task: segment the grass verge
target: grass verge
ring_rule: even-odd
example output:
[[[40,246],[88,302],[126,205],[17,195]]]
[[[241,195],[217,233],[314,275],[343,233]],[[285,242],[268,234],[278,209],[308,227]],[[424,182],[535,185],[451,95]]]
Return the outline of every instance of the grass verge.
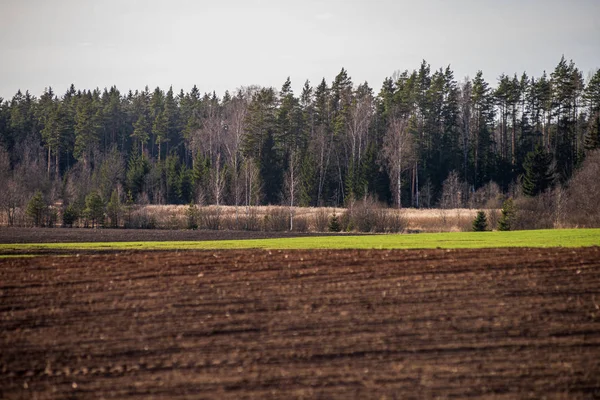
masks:
[[[19,254],[52,252],[103,251],[158,250],[204,250],[227,249],[423,249],[440,248],[447,249],[470,248],[529,247],[579,247],[600,246],[600,229],[567,229],[563,230],[548,230],[501,232],[468,232],[415,234],[351,236],[305,237],[266,239],[207,241],[114,242],[70,243],[4,244],[0,244],[0,254]]]

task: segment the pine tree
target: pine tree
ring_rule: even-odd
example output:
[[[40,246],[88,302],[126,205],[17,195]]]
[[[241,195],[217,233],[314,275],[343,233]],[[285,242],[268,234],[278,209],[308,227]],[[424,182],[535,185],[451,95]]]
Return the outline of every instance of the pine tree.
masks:
[[[111,195],[110,200],[107,205],[107,215],[110,222],[110,226],[115,228],[119,227],[119,223],[121,216],[122,212],[122,208],[121,203],[118,192],[115,188]]]
[[[26,210],[26,214],[31,220],[32,224],[36,227],[43,226],[46,214],[48,207],[43,198],[41,191],[37,190],[28,203]]]
[[[498,222],[498,231],[510,231],[512,227],[515,216],[515,209],[514,204],[512,199],[508,199],[504,201],[501,213],[502,214],[500,219]]]
[[[476,217],[473,222],[473,231],[479,232],[488,230],[487,229],[487,220],[486,215],[484,211],[478,211]]]
[[[600,148],[600,111],[599,111],[589,119],[591,120],[587,129],[584,140],[584,145],[585,149],[589,151],[594,150]]]
[[[545,152],[542,147],[538,145],[534,151],[527,154],[523,166],[525,171],[522,180],[522,187],[524,195],[532,197],[536,196],[550,187],[553,182],[553,176],[551,170],[552,157]]]
[[[104,220],[104,203],[100,195],[97,191],[92,191],[85,199],[85,207],[84,213],[87,218],[91,221],[92,227],[96,227],[103,224]]]
[[[341,232],[342,228],[339,220],[338,217],[334,210],[334,212],[329,222],[329,224],[328,228],[330,232]]]
[[[75,118],[75,144],[74,153],[75,157],[86,165],[91,161],[92,152],[99,143],[100,135],[99,113],[95,108],[91,92],[87,92],[82,94],[77,102]]]

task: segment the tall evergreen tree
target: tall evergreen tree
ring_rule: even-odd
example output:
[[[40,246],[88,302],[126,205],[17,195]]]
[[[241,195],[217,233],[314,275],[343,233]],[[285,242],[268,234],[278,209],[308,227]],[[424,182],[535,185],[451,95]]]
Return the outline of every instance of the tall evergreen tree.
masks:
[[[522,180],[522,185],[523,193],[527,196],[533,197],[541,193],[550,187],[553,182],[553,176],[551,168],[552,160],[552,156],[546,153],[541,146],[537,146],[535,151],[528,153],[524,162],[524,169],[525,171]]]

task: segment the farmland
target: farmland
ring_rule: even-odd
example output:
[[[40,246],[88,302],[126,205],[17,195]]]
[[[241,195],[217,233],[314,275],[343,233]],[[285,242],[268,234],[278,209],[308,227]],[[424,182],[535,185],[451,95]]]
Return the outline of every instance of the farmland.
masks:
[[[375,249],[481,248],[508,247],[567,247],[600,246],[600,229],[579,229],[497,232],[454,232],[406,235],[352,235],[342,234],[325,236],[284,232],[183,231],[126,230],[38,229],[25,229],[13,228],[0,230],[0,255],[53,253],[60,254],[85,251],[86,252],[136,250],[197,250],[240,249]],[[37,243],[50,240],[53,242]]]
[[[540,248],[393,250],[277,250],[133,251],[0,259],[0,398],[140,397],[167,398],[195,396],[205,398],[345,398],[468,397],[554,397],[587,398],[600,396],[600,248]]]

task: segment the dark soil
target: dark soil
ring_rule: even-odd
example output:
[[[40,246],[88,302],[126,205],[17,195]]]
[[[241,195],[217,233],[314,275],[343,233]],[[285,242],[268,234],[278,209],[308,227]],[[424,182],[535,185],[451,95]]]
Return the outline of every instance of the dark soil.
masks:
[[[197,241],[274,238],[341,235],[333,233],[272,232],[252,231],[196,230],[169,230],[147,229],[96,229],[74,228],[34,228],[0,227],[0,243],[50,243],[83,242],[116,242],[139,241]]]
[[[79,256],[0,260],[0,398],[204,398],[227,399],[252,398],[406,398],[422,397],[548,398],[592,398],[600,396],[600,248],[577,249],[533,249],[393,251],[251,251],[123,253]]]

